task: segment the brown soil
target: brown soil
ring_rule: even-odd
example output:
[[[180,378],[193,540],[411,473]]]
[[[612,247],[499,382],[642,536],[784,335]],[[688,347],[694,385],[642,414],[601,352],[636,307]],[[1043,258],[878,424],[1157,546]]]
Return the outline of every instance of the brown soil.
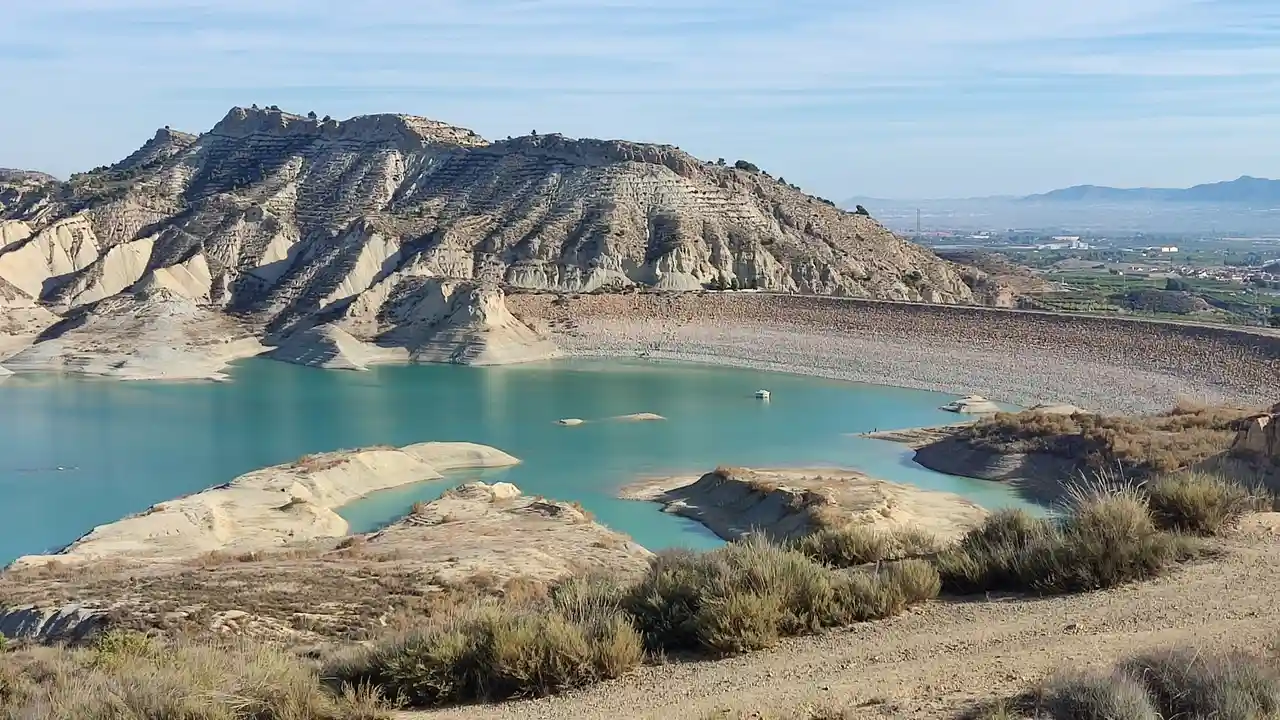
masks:
[[[212,553],[183,564],[100,562],[81,567],[50,566],[0,573],[0,609],[34,605],[45,609],[73,603],[108,611],[106,618],[113,625],[196,637],[229,633],[293,644],[357,638],[404,615],[413,615],[481,593],[496,594],[550,582],[570,574],[608,571],[622,574],[643,572],[650,554],[624,536],[597,523],[573,505],[522,496],[492,503],[448,494],[377,534],[311,542],[269,553]]]

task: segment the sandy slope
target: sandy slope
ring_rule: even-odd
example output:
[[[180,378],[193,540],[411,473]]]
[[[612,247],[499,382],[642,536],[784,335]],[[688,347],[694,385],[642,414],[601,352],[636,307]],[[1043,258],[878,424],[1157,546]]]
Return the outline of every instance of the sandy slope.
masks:
[[[969,702],[1022,691],[1056,669],[1106,665],[1124,653],[1168,643],[1193,642],[1200,648],[1259,648],[1276,638],[1280,605],[1273,600],[1280,592],[1280,515],[1268,514],[1250,518],[1242,532],[1227,541],[1228,557],[1190,567],[1161,580],[1081,596],[1046,599],[998,599],[933,603],[905,616],[816,637],[789,641],[774,650],[717,662],[680,663],[646,668],[627,678],[564,697],[502,705],[456,708],[428,713],[403,713],[402,718],[482,718],[496,720],[642,718],[655,720],[696,719],[721,708],[786,711],[805,703],[856,705],[851,717],[924,719],[946,718]]]

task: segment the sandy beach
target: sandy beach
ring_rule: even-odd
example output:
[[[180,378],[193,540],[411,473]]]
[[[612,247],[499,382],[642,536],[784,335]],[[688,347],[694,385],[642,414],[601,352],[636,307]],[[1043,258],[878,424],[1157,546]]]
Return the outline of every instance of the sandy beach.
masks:
[[[1270,388],[1280,386],[1280,336],[1221,328],[965,307],[932,306],[819,297],[729,293],[663,295],[648,293],[557,297],[541,294],[514,294],[507,301],[515,315],[550,334],[568,356],[643,358],[711,363],[966,395],[975,394],[1024,407],[1047,402],[1068,402],[1094,412],[1138,413],[1168,410],[1180,397],[1212,404],[1268,405]]]

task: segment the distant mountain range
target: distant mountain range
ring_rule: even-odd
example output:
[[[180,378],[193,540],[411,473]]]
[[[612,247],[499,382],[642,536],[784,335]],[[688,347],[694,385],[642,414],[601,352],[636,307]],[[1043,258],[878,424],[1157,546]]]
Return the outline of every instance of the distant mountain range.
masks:
[[[1164,202],[1199,203],[1274,203],[1280,207],[1280,180],[1242,176],[1234,180],[1196,185],[1189,188],[1121,188],[1092,185],[1078,185],[1026,196],[1007,195],[954,198],[889,199],[860,196],[847,199],[839,205],[850,210],[860,203],[870,208],[878,207],[920,204],[967,204],[1060,202],[1071,203],[1141,203]]]
[[[1210,203],[1280,203],[1280,180],[1242,176],[1234,180],[1196,185],[1189,188],[1119,188],[1090,185],[1079,185],[1024,197],[1021,201],[1042,202],[1157,202]]]

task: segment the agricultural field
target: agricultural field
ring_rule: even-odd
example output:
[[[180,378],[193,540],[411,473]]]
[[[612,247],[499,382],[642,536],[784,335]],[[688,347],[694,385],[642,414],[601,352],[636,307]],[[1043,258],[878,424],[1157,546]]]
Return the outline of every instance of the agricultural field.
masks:
[[[1023,296],[1022,304],[1028,309],[1062,312],[1119,315],[1135,315],[1153,319],[1184,320],[1243,325],[1276,325],[1280,317],[1280,294],[1276,290],[1207,278],[1170,277],[1162,273],[1116,273],[1109,270],[1073,270],[1069,271],[1042,271],[1041,277],[1054,283],[1056,291]]]

